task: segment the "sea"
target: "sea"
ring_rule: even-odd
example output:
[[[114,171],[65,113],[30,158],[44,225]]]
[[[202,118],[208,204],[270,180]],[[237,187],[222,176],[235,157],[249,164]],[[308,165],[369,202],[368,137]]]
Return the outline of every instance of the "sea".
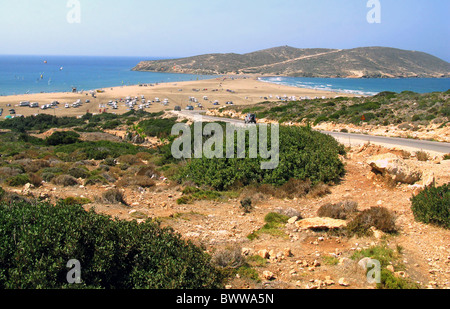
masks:
[[[164,58],[78,56],[34,56],[0,55],[0,96],[34,93],[65,92],[71,92],[73,87],[80,91],[87,91],[102,88],[142,84],[177,82],[210,79],[216,77],[209,75],[199,75],[149,72],[138,72],[130,70],[143,60],[156,60]],[[440,79],[425,79],[421,78],[405,79],[356,79],[334,78],[309,78],[277,77],[261,77],[261,81],[283,85],[322,90],[363,95],[374,95],[383,91],[401,92],[407,90],[419,93],[425,93],[437,91],[446,91],[450,89],[450,78]]]
[[[319,90],[368,96],[375,95],[384,91],[389,91],[399,93],[405,91],[412,91],[418,93],[426,93],[446,91],[450,89],[450,78],[394,78],[390,79],[370,78],[359,79],[349,78],[311,78],[289,77],[264,77],[258,78],[262,81],[282,85]]]
[[[142,60],[158,60],[163,58],[121,57],[74,56],[28,56],[0,55],[0,96],[20,94],[59,92],[71,92],[73,87],[80,91],[85,91],[111,87],[144,84],[190,81],[215,78],[214,76],[183,74],[140,72],[130,70]]]

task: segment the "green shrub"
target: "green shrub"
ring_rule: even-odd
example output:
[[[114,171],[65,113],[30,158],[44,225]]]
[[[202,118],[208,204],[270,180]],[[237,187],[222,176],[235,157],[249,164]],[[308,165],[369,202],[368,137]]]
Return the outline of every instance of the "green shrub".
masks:
[[[135,155],[140,152],[149,152],[149,149],[132,145],[132,144],[121,142],[102,141],[92,142],[86,141],[68,145],[60,145],[55,147],[54,151],[55,153],[76,154],[86,157],[82,159],[97,160],[104,160],[108,158],[117,158],[124,155]]]
[[[98,214],[93,211],[86,212],[80,205],[56,204],[58,205],[21,203],[19,204],[0,204],[0,245],[2,249],[0,255],[0,289],[81,289],[85,288],[92,289],[218,289],[223,288],[223,274],[211,265],[209,256],[193,244],[185,241],[171,229],[161,227],[156,223],[149,220],[140,224],[135,221],[125,221]],[[72,285],[67,282],[68,273],[71,269],[67,267],[67,263],[74,259],[78,260],[81,266],[81,283]]]
[[[395,276],[395,274],[386,268],[389,264],[390,265],[394,266],[394,269],[399,270],[404,269],[404,265],[400,262],[401,256],[401,252],[399,251],[399,247],[397,247],[397,252],[387,246],[384,242],[383,244],[370,247],[370,248],[357,251],[353,254],[351,258],[358,261],[365,257],[371,258],[380,262],[381,270],[381,282],[376,284],[378,289],[417,289],[420,287],[418,285],[410,280]]]
[[[154,118],[142,121],[138,124],[138,127],[148,136],[152,136],[161,138],[165,138],[171,135],[171,131],[173,126],[177,123],[177,118],[163,119],[155,118]]]
[[[80,178],[84,179],[88,178],[90,174],[87,168],[79,167],[73,167],[75,168],[71,168],[68,172],[68,174],[76,178]]]
[[[24,174],[19,174],[21,175],[14,176],[8,179],[7,178],[6,184],[12,187],[18,187],[23,186],[31,181],[28,175]]]
[[[64,145],[73,144],[78,142],[80,137],[81,136],[77,133],[73,131],[59,131],[54,133],[45,140],[46,144],[51,146]]]
[[[115,167],[117,163],[115,159],[113,158],[106,158],[102,163],[105,165],[113,167],[114,165]]]
[[[95,185],[97,184],[101,184],[105,185],[109,183],[103,176],[99,175],[93,175],[89,177],[88,177],[84,183],[85,186]]]
[[[44,131],[53,128],[65,128],[78,126],[84,124],[84,120],[76,117],[59,117],[52,115],[44,114],[40,114],[36,116],[21,117],[10,119],[4,121],[0,121],[0,128],[9,129],[19,132],[24,132],[30,130]]]
[[[268,234],[272,236],[286,238],[287,234],[279,229],[286,224],[289,219],[288,216],[277,213],[270,213],[265,216],[265,220],[266,224],[260,229],[254,232],[246,237],[252,240],[259,238],[263,234]]]
[[[203,200],[218,201],[224,198],[225,198],[225,193],[221,192],[214,191],[210,191],[198,190],[198,191],[188,194],[190,195],[185,195],[178,199],[177,200],[177,204],[190,204],[196,201]]]
[[[91,203],[91,202],[88,198],[74,197],[67,197],[69,198],[65,198],[62,202],[67,205],[83,205]]]
[[[1,187],[0,188],[0,200],[1,202],[6,195],[7,194],[5,190]]]
[[[102,125],[102,129],[107,130],[111,130],[116,128],[122,124],[120,120],[110,120],[112,121],[108,121]]]
[[[267,161],[259,157],[255,159],[247,157],[243,159],[235,158],[217,158],[209,159],[205,157],[198,159],[192,159],[187,162],[186,166],[181,169],[177,177],[180,181],[187,180],[192,181],[199,186],[210,186],[217,190],[227,190],[238,184],[244,186],[251,184],[271,184],[280,187],[291,179],[305,180],[309,179],[313,185],[320,182],[329,183],[338,181],[344,175],[344,164],[340,161],[339,154],[345,154],[345,148],[330,136],[313,131],[309,128],[301,127],[288,127],[280,126],[280,158],[278,168],[266,170],[261,169],[261,163]],[[246,137],[246,149],[250,148]]]
[[[289,219],[289,217],[285,215],[277,213],[272,213],[274,212],[267,214],[264,219],[266,223],[271,224],[286,224]]]
[[[450,184],[446,184],[439,187],[428,187],[411,199],[412,203],[411,209],[412,209],[414,216],[416,220],[424,223],[437,225],[449,229],[450,227]]]

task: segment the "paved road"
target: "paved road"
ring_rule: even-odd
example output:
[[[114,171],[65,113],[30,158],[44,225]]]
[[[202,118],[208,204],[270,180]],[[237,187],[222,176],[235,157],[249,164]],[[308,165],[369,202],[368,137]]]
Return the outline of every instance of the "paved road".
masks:
[[[328,134],[332,136],[342,143],[346,144],[355,145],[361,144],[369,142],[375,144],[388,145],[409,150],[420,150],[446,154],[450,153],[450,143],[440,142],[436,142],[420,140],[399,138],[376,136],[348,133],[333,132],[321,131],[321,133]],[[219,121],[231,123],[238,125],[243,125],[245,121],[234,119],[224,118],[201,115],[204,111],[182,111],[175,114],[189,118],[201,117],[202,121],[208,122]]]

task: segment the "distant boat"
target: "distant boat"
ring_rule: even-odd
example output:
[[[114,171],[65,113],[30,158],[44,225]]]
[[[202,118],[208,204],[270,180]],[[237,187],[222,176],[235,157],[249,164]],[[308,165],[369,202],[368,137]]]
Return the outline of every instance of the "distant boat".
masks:
[[[63,67],[60,67],[60,71],[64,70],[63,69]]]

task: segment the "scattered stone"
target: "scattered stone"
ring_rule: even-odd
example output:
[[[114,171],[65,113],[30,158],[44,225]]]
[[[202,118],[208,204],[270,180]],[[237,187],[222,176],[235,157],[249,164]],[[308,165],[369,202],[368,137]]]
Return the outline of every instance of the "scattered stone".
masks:
[[[263,278],[270,281],[273,280],[277,279],[276,278],[275,274],[269,271],[264,271],[263,274]]]
[[[324,282],[323,280],[324,285],[329,286],[334,285],[335,283],[331,278],[330,276],[326,276]]]
[[[396,155],[389,153],[378,155],[369,158],[367,163],[372,169],[376,173],[380,173],[386,176],[389,176],[393,181],[408,184],[413,184],[421,179],[422,175],[420,171],[416,170],[411,167],[402,159]]]
[[[250,248],[242,248],[242,255],[247,256],[249,256],[253,254],[253,250]]]
[[[348,287],[350,285],[346,279],[344,278],[340,278],[338,282],[340,286]]]
[[[265,259],[269,259],[270,257],[268,250],[265,249],[263,250],[258,251],[258,255],[263,258]]]
[[[288,224],[293,224],[299,220],[299,217],[295,216],[293,217],[288,220]]]
[[[293,257],[294,255],[293,256],[292,252],[290,248],[285,248],[284,251],[284,255],[287,257]]]
[[[371,228],[370,228],[372,232],[374,237],[379,240],[385,235],[385,233],[379,230],[372,226]]]
[[[305,219],[295,222],[295,225],[300,229],[337,229],[345,227],[347,223],[345,220],[341,220],[323,217],[314,217],[316,218],[311,218]]]
[[[435,177],[435,176],[434,172],[430,171],[425,171],[423,176],[422,179],[422,186],[427,187],[434,186],[436,182]]]

